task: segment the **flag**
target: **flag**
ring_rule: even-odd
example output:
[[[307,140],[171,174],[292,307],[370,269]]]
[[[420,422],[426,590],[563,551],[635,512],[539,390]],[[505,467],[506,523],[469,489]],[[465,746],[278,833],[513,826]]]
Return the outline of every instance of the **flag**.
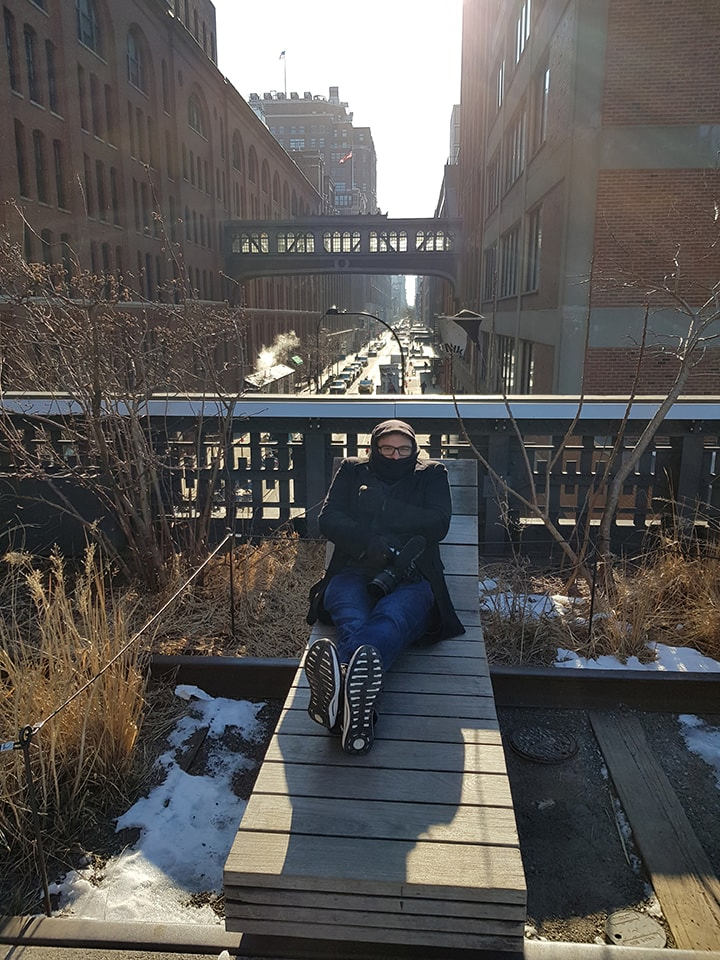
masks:
[[[281,60],[285,59],[286,52],[284,49],[280,54],[279,59]]]
[[[340,162],[338,163],[342,164],[346,162],[348,160],[352,158],[352,151],[351,151],[338,161]]]

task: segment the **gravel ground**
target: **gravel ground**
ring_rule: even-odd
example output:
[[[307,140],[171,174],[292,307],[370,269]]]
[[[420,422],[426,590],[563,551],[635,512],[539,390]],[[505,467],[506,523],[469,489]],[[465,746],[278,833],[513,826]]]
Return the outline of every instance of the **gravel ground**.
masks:
[[[675,945],[659,907],[608,774],[585,711],[548,709],[498,708],[528,888],[528,937],[560,941],[607,943],[605,927],[607,916],[619,910],[633,910],[651,917],[665,929],[668,948]],[[716,872],[720,875],[720,795],[712,767],[685,747],[676,715],[638,712],[645,736],[682,804]],[[539,726],[573,736],[579,746],[575,755],[558,763],[538,762],[520,755],[510,743],[518,731]],[[705,718],[711,723],[720,723],[718,716]]]

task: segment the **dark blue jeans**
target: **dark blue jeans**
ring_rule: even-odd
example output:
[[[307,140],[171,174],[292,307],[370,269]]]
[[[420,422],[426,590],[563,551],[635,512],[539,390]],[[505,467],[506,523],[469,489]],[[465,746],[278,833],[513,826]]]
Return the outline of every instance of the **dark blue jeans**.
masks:
[[[367,584],[372,577],[361,569],[348,568],[333,576],[325,592],[323,604],[331,616],[336,628],[336,641],[342,663],[347,663],[355,650],[363,644],[374,645],[381,654],[384,670],[388,669],[404,649],[421,638],[427,630],[429,615],[434,600],[431,588],[427,581],[401,583],[387,595],[376,601],[367,591]]]

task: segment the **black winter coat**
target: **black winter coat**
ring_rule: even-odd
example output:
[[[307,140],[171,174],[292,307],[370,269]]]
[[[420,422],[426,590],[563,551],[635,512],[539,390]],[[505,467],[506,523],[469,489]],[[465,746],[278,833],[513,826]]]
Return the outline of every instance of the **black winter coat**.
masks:
[[[446,468],[442,464],[429,460],[418,460],[412,473],[392,485],[380,484],[366,459],[346,458],[342,463],[330,487],[319,517],[319,527],[322,534],[336,546],[326,573],[325,582],[343,567],[360,561],[371,538],[376,535],[390,537],[405,543],[412,537],[420,535],[426,539],[426,548],[416,562],[417,567],[431,586],[435,600],[431,627],[425,639],[432,642],[466,632],[455,613],[447,588],[438,546],[447,534],[452,514],[452,503]],[[359,492],[362,486],[376,493],[376,497],[366,497],[367,491]],[[369,508],[364,506],[368,500],[373,505]],[[380,510],[377,505],[384,500]]]

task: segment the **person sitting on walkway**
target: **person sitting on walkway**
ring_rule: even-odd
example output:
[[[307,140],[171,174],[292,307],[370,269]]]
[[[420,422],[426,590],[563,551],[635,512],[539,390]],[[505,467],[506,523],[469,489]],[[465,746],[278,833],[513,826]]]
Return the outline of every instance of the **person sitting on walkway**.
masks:
[[[309,717],[341,736],[342,749],[349,754],[365,754],[373,746],[375,706],[385,674],[405,648],[422,639],[430,642],[464,633],[448,593],[438,546],[448,532],[452,508],[447,472],[442,463],[420,458],[414,428],[401,420],[386,420],[372,430],[369,458],[344,458],[329,489],[319,516],[320,531],[335,546],[325,577],[311,589],[308,622],[334,623],[337,641],[321,637],[310,645],[303,665],[310,689]]]

